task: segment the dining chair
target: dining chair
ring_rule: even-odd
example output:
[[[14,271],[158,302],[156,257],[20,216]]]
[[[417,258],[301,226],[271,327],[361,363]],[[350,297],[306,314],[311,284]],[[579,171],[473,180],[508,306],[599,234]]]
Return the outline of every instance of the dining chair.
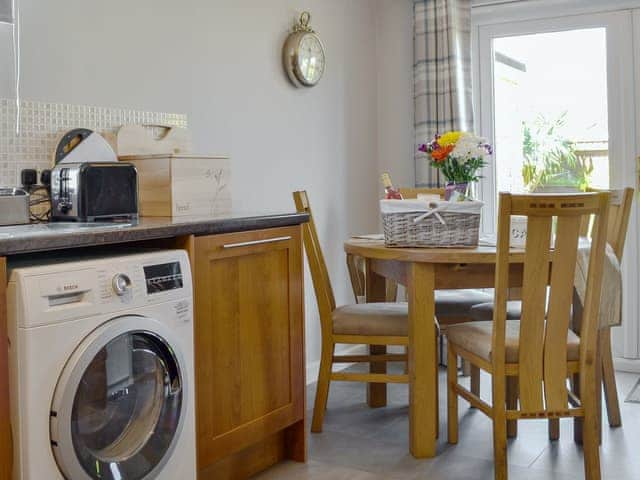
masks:
[[[607,240],[618,260],[622,262],[629,221],[634,195],[634,188],[626,188],[618,190],[610,190],[610,199],[609,218],[606,232]],[[615,375],[611,342],[611,326],[599,330],[599,343],[602,368],[602,380],[609,423],[610,427],[618,427],[622,425]],[[480,321],[491,320],[493,313],[493,303],[485,303],[476,305],[471,308],[471,316],[473,320]],[[507,306],[507,320],[518,320],[521,315],[521,301],[508,301]],[[589,237],[591,224],[593,220],[591,215],[586,215],[581,219],[580,236]],[[559,429],[555,426],[550,429],[550,435],[552,439],[558,439]],[[479,386],[479,379],[474,378],[480,371],[472,371],[473,384]],[[590,189],[591,192],[598,192],[603,190]],[[479,390],[475,390],[474,394],[479,395]]]
[[[522,419],[553,419],[565,417],[583,418],[585,477],[591,480],[600,479],[597,391],[599,391],[596,369],[600,297],[609,207],[609,192],[572,195],[522,195],[500,193],[493,321],[468,323],[448,327],[448,372],[447,377],[448,441],[453,444],[458,443],[458,395],[492,418],[495,473],[495,480],[508,479],[507,454],[507,424]],[[524,257],[522,296],[522,314],[520,320],[506,320],[506,313],[509,281],[510,239],[510,215],[522,215],[528,217],[528,231]],[[577,259],[582,215],[595,215],[580,338],[570,329],[574,276]],[[459,355],[491,375],[492,392],[491,405],[459,384],[455,365]],[[579,397],[567,388],[567,379],[575,373],[580,377]],[[554,250],[550,248],[552,224],[555,220],[557,233]],[[507,399],[507,384],[512,385],[518,395],[513,399]]]
[[[371,346],[408,345],[408,307],[406,303],[363,303],[337,307],[327,268],[320,245],[314,220],[306,191],[296,191],[293,195],[297,211],[309,214],[309,220],[303,227],[303,240],[316,296],[320,319],[322,342],[320,365],[311,430],[317,433],[322,431],[323,423],[331,381],[341,381],[379,383],[408,383],[409,379],[408,374],[386,374],[386,363],[390,362],[407,362],[407,354],[399,354],[335,355],[336,344],[362,344]],[[333,372],[333,363],[370,363],[370,373]],[[381,363],[385,368],[379,368]]]

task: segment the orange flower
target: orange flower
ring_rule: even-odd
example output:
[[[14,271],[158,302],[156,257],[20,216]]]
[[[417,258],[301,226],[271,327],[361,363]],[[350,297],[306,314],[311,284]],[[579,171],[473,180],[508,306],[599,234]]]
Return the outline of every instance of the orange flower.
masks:
[[[440,149],[434,150],[431,154],[433,160],[439,163],[443,162],[447,157],[453,150],[455,147],[455,145],[447,145],[449,146],[438,148]]]

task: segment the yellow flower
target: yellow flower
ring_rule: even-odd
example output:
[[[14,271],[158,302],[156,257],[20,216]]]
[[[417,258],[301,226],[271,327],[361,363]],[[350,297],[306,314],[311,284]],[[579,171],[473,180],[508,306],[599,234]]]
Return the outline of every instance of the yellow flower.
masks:
[[[438,144],[443,147],[446,147],[451,145],[455,145],[461,136],[463,132],[459,131],[451,131],[443,134],[438,140]]]

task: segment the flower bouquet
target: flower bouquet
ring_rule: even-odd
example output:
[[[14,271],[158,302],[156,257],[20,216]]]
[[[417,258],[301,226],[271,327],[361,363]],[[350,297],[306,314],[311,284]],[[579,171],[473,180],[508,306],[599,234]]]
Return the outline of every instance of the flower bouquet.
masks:
[[[493,153],[492,147],[482,138],[472,133],[456,131],[451,131],[440,135],[436,135],[430,143],[420,145],[419,151],[429,154],[431,166],[441,171],[447,182],[445,199],[449,199],[455,190],[463,194],[469,196],[469,187],[480,179],[478,171],[486,165],[485,157]]]

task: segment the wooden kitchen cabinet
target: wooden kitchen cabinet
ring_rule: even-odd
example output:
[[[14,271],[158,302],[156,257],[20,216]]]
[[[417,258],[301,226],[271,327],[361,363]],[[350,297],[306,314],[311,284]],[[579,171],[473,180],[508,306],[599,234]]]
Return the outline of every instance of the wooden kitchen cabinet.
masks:
[[[6,257],[0,257],[0,480],[9,480],[11,477],[13,462],[13,453],[12,436],[10,420],[9,380],[8,353],[9,344],[7,330],[7,303],[6,290],[7,280]]]
[[[303,281],[301,227],[295,226],[239,233],[197,237],[191,242],[195,299],[195,341],[197,454],[200,479],[245,478],[285,458],[304,461],[306,457],[304,426],[305,395]]]

